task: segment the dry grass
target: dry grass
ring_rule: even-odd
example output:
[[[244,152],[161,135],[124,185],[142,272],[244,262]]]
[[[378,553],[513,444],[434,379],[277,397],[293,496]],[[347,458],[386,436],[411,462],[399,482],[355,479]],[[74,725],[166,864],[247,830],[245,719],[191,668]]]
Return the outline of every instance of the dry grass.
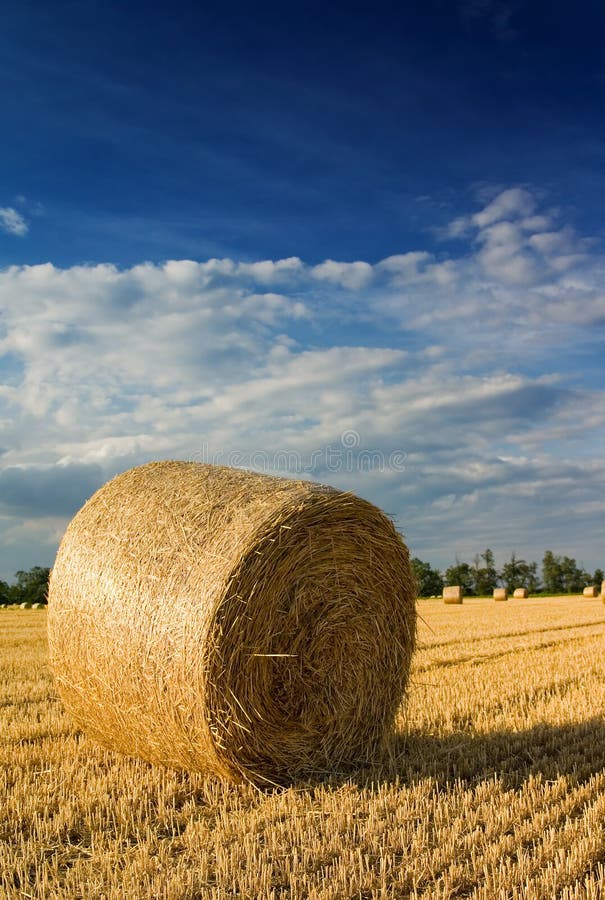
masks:
[[[380,756],[388,739],[407,684],[416,631],[415,586],[406,548],[391,521],[375,506],[353,495],[310,482],[271,477],[226,467],[172,461],[143,465],[121,474],[98,491],[71,522],[63,539],[50,579],[48,616],[51,659],[62,700],[77,724],[103,745],[146,760],[195,771],[273,784],[301,775],[360,765]]]
[[[73,730],[54,693],[47,663],[44,610],[0,610],[0,896],[91,900],[158,897],[174,900],[233,897],[332,900],[351,898],[444,898],[598,900],[605,880],[605,611],[600,601],[578,598],[537,599],[518,605],[468,598],[463,606],[447,606],[437,601],[421,603],[420,649],[413,664],[411,693],[391,766],[265,792],[206,776],[181,774],[102,750]]]

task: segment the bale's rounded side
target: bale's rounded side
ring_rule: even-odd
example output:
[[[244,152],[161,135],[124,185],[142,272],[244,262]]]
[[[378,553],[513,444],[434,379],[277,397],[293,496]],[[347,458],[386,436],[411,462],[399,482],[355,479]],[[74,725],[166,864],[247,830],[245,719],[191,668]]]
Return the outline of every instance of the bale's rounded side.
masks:
[[[443,599],[445,604],[463,604],[463,592],[461,586],[445,586],[442,593]]]
[[[62,699],[78,725],[107,747],[170,766],[258,780],[277,780],[374,759],[390,733],[406,687],[415,639],[415,590],[407,550],[389,519],[372,505],[352,495],[314,484],[197,463],[166,462],[137,467],[108,482],[78,513],[66,531],[50,578],[48,613],[51,660]]]
[[[500,602],[508,600],[508,593],[507,589],[503,588],[494,588],[493,593],[493,599]]]
[[[513,598],[520,599],[526,599],[528,596],[528,590],[525,588],[516,588],[513,593]]]

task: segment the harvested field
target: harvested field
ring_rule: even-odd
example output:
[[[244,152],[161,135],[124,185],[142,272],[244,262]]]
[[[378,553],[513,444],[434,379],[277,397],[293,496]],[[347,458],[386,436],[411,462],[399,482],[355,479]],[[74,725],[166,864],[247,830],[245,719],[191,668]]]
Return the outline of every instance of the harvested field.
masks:
[[[605,609],[598,598],[537,598],[520,605],[468,598],[463,605],[445,605],[441,600],[420,602],[419,641],[407,711],[400,714],[395,751],[391,766],[270,791],[230,784],[217,778],[183,774],[126,758],[100,748],[74,731],[56,698],[48,667],[44,611],[0,609],[0,896],[47,898],[227,898],[450,898],[599,898],[605,876]]]

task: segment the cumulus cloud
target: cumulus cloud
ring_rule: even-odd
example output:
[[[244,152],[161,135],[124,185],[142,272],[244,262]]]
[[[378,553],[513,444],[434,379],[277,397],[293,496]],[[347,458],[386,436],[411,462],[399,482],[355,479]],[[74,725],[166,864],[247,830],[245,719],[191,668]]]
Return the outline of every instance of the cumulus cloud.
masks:
[[[0,229],[11,235],[22,237],[28,233],[29,228],[27,223],[23,216],[18,211],[11,207],[0,207]]]
[[[358,261],[350,263],[327,260],[312,268],[310,273],[313,278],[322,281],[327,281],[347,288],[351,290],[357,290],[369,284],[373,276],[373,267],[366,262]]]
[[[532,214],[536,205],[535,199],[530,192],[522,188],[516,187],[501,192],[483,209],[472,216],[471,221],[480,228],[491,225],[502,220],[524,218]]]
[[[525,549],[542,514],[573,540],[566,552],[585,540],[587,560],[597,556],[594,500],[605,488],[599,443],[605,435],[605,400],[582,361],[589,357],[599,323],[605,322],[605,263],[596,244],[586,240],[524,187],[511,188],[485,200],[482,208],[462,218],[466,244],[460,256],[409,248],[375,263],[326,261],[312,267],[297,257],[280,260],[174,260],[123,269],[107,264],[60,269],[51,264],[10,267],[0,272],[0,573],[5,578],[33,538],[50,554],[57,532],[93,489],[118,471],[153,458],[208,459],[325,480],[368,497],[394,514],[415,549],[442,565],[472,544],[474,553],[489,539],[496,550]],[[571,380],[567,371],[574,340],[583,348]],[[358,466],[360,451],[377,455],[384,465]],[[594,344],[594,366],[600,365],[600,350]],[[353,436],[352,450],[341,436]]]
[[[464,238],[467,248],[463,255],[425,265],[422,279],[415,279],[414,292],[419,310],[412,320],[414,327],[433,331],[435,337],[441,337],[446,327],[450,336],[469,347],[474,363],[478,364],[481,351],[478,338],[481,333],[487,341],[490,336],[505,353],[526,346],[538,353],[564,340],[563,323],[572,329],[585,326],[588,321],[598,324],[603,319],[603,257],[595,240],[577,234],[572,225],[562,222],[560,212],[552,209],[541,211],[539,199],[525,188],[515,188],[500,192],[476,212],[453,220],[450,231]],[[403,314],[409,324],[410,309],[393,292],[384,298],[384,308],[388,315]]]

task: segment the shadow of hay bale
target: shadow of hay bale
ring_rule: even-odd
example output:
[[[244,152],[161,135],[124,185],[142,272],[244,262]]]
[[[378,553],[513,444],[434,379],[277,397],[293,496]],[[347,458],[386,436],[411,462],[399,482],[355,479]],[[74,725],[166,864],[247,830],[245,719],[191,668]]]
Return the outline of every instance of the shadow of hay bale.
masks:
[[[605,768],[605,722],[598,716],[582,722],[560,725],[540,724],[521,731],[498,731],[481,734],[464,732],[451,734],[444,737],[418,732],[398,735],[393,745],[391,760],[386,764],[369,767],[326,781],[334,785],[350,782],[363,786],[380,783],[414,784],[426,779],[432,779],[440,789],[450,788],[456,781],[471,786],[498,776],[505,788],[518,789],[531,777],[539,776],[551,780],[563,776],[571,776],[580,784]]]

